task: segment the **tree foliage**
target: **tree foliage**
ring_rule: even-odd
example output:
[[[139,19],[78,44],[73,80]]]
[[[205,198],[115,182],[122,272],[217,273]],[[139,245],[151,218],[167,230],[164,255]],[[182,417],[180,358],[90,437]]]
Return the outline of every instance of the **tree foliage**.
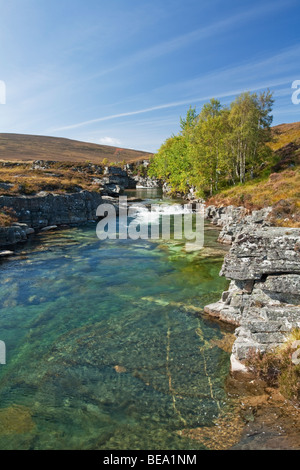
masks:
[[[180,118],[180,124],[181,130],[178,135],[174,135],[166,140],[152,160],[149,170],[149,174],[165,181],[171,186],[173,192],[186,192],[189,187],[194,186],[198,193],[203,195],[216,193],[220,187],[238,182],[243,183],[254,175],[259,166],[269,155],[269,148],[265,145],[270,139],[270,126],[272,122],[271,114],[273,103],[272,93],[268,91],[259,94],[247,92],[240,95],[233,101],[229,107],[222,106],[219,100],[212,99],[202,107],[201,113],[197,114],[195,108],[190,107],[185,118]]]

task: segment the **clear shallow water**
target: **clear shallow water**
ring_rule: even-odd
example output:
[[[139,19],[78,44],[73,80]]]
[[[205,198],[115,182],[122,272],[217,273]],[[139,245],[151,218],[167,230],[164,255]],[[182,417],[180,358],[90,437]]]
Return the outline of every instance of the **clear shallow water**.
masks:
[[[214,344],[224,337],[218,325],[202,318],[200,312],[204,305],[219,298],[220,294],[226,287],[226,281],[218,276],[225,252],[216,242],[217,233],[208,226],[206,233],[204,250],[194,253],[185,253],[184,244],[144,241],[98,241],[95,232],[95,225],[40,235],[40,243],[33,242],[22,248],[22,255],[1,264],[0,305],[0,339],[6,342],[8,364],[0,367],[0,449],[191,449],[204,448],[201,444],[179,436],[178,430],[212,425],[213,421],[232,407],[224,391],[224,381],[229,369],[229,355]]]

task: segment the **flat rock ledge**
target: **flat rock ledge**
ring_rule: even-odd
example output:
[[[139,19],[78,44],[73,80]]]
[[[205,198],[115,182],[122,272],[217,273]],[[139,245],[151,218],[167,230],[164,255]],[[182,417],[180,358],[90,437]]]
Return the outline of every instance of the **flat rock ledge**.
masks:
[[[14,245],[18,243],[27,241],[29,235],[39,232],[46,232],[54,230],[58,228],[69,226],[76,226],[99,220],[97,213],[98,206],[103,203],[111,203],[115,208],[117,214],[119,209],[118,198],[118,194],[114,193],[115,197],[110,196],[98,191],[87,191],[83,190],[75,193],[60,194],[41,192],[36,195],[28,196],[0,196],[0,209],[4,207],[10,207],[15,211],[18,222],[14,223],[9,227],[0,227],[0,247],[6,247]],[[127,202],[129,204],[142,200],[138,198],[129,198]],[[110,168],[108,174],[114,173],[115,170]],[[123,175],[122,170],[118,169]]]
[[[291,331],[296,327],[300,328],[300,230],[275,227],[245,225],[244,229],[237,233],[228,254],[226,256],[220,274],[231,280],[228,291],[223,292],[220,301],[206,306],[203,311],[223,321],[236,325],[236,340],[233,347],[231,365],[233,371],[240,370],[245,370],[244,362],[251,350],[264,352],[282,345]]]
[[[97,220],[96,213],[97,207],[104,202],[102,195],[98,192],[81,191],[77,193],[63,194],[54,194],[43,192],[33,196],[0,196],[0,209],[3,207],[9,207],[13,208],[17,216],[18,222],[9,227],[0,227],[0,246],[8,246],[27,241],[29,235],[33,234],[37,231],[47,231],[57,226],[73,225],[78,225]]]

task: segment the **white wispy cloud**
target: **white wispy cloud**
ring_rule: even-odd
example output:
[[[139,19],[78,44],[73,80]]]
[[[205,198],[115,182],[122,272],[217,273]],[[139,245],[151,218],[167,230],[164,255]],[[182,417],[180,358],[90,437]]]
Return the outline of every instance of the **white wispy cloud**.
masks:
[[[107,145],[112,146],[119,146],[121,145],[121,141],[120,140],[116,138],[106,136],[108,137],[99,138],[99,144]]]
[[[148,62],[152,60],[171,53],[180,49],[188,46],[193,43],[212,37],[218,36],[233,28],[234,24],[240,26],[244,23],[269,14],[274,13],[279,10],[286,8],[290,5],[294,4],[296,0],[287,0],[284,2],[280,1],[263,4],[259,7],[255,6],[256,7],[231,16],[190,32],[165,41],[144,49],[124,58],[123,60],[89,78],[92,79],[114,72],[125,66],[127,67],[140,62],[146,61]]]
[[[56,132],[75,129],[105,121],[143,114],[155,111],[187,105],[193,105],[202,102],[207,101],[213,97],[218,98],[224,98],[238,95],[244,91],[249,90],[253,91],[260,90],[264,88],[270,88],[287,84],[291,78],[289,77],[284,77],[274,80],[266,79],[259,83],[245,83],[244,86],[226,91],[202,96],[196,96],[185,99],[157,105],[132,111],[104,116],[94,119],[60,127],[55,129],[51,129],[51,132]],[[213,75],[215,77],[221,82],[222,72],[221,72],[215,71]],[[248,64],[244,67],[244,71],[252,67],[255,67],[255,64],[250,65]],[[229,71],[222,71],[226,74],[230,73],[230,74],[234,73],[234,69],[230,69]],[[262,63],[269,64],[269,59]],[[237,68],[241,73],[242,67],[237,67]],[[209,76],[205,79],[209,84]],[[204,81],[205,77],[202,77],[201,80]]]
[[[168,103],[160,105],[142,109],[134,111],[123,113],[116,114],[102,117],[91,120],[81,122],[76,124],[60,127],[55,129],[51,129],[52,132],[57,132],[65,130],[70,130],[97,123],[114,119],[131,116],[147,113],[153,111],[165,109],[173,107],[182,105],[188,103],[185,101],[177,101],[179,102]]]
[[[277,53],[267,57],[260,57],[255,60],[246,60],[243,58],[243,62],[238,64],[213,70],[213,72],[190,79],[161,86],[154,91],[158,94],[173,93],[184,93],[188,96],[193,96],[196,90],[202,89],[218,90],[223,89],[229,84],[239,88],[246,84],[247,89],[258,89],[267,86],[277,86],[288,83],[299,75],[298,70],[299,70],[298,61],[300,54],[300,45],[296,44]]]

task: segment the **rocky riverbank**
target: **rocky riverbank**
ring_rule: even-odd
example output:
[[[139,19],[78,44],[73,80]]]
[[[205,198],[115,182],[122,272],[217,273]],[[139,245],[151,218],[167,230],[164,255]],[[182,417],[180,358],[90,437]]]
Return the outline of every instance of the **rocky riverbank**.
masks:
[[[81,192],[69,194],[59,194],[41,193],[35,196],[0,196],[0,208],[7,207],[13,208],[19,221],[10,227],[0,227],[0,246],[6,246],[27,240],[28,236],[33,234],[37,231],[42,230],[48,227],[68,225],[77,225],[96,220],[96,210],[99,204],[104,201],[101,194],[96,192],[81,191]]]
[[[120,194],[126,189],[147,188],[157,188],[161,187],[161,182],[155,178],[151,178],[147,176],[147,168],[149,164],[149,161],[145,160],[141,167],[143,171],[139,170],[137,173],[136,169],[136,165],[132,164],[127,164],[123,169],[118,167],[113,166],[105,168],[104,173],[104,177],[99,181],[102,186],[104,191],[109,195],[113,195]]]
[[[238,327],[236,331],[237,338],[234,344],[231,358],[232,370],[245,370],[243,363],[251,349],[255,349],[263,352],[281,345],[290,331],[296,327],[300,327],[300,229],[273,227],[270,220],[271,207],[251,212],[243,207],[228,206],[224,207],[207,206],[206,217],[215,225],[221,228],[218,241],[225,244],[231,244],[231,248],[225,259],[220,274],[231,281],[228,290],[223,293],[219,301],[204,308],[206,313]],[[32,196],[0,196],[0,208],[13,207],[18,220],[9,227],[0,227],[0,246],[7,247],[26,240],[30,236],[38,231],[61,226],[74,226],[96,220],[96,208],[108,199],[115,204],[117,200],[96,191],[81,191],[70,194],[60,194],[42,193]],[[123,185],[127,187],[135,184],[139,181],[123,170],[113,168],[106,171],[104,183],[115,193],[113,185],[119,187]]]
[[[4,188],[8,193],[0,196],[0,209],[11,208],[14,212],[18,221],[7,227],[0,227],[0,247],[5,247],[26,241],[28,237],[37,231],[47,229],[47,227],[70,225],[80,225],[96,219],[96,210],[99,204],[108,200],[113,203],[117,203],[118,196],[123,193],[125,189],[146,188],[157,188],[161,186],[160,181],[147,176],[147,167],[150,162],[146,160],[139,163],[126,164],[124,168],[113,166],[102,167],[94,164],[89,164],[82,167],[71,166],[73,174],[87,174],[86,178],[91,183],[93,190],[81,190],[79,186],[75,192],[69,193],[58,193],[42,191],[32,195],[24,194],[9,194],[10,184]],[[43,172],[52,171],[52,167],[57,166],[55,162],[35,161],[31,166],[32,170]],[[9,162],[4,165],[17,166],[21,164]]]
[[[237,338],[234,344],[231,359],[232,370],[246,370],[243,362],[251,350],[264,352],[277,347],[284,343],[288,334],[295,328],[300,326],[300,229],[272,227],[268,217],[272,208],[254,211],[250,215],[244,207],[236,208],[232,206],[219,208],[211,206],[206,209],[206,215],[216,225],[222,228],[219,238],[220,242],[232,244],[230,251],[226,256],[220,275],[224,276],[231,281],[228,291],[224,292],[219,302],[205,306],[205,312],[226,322],[234,324],[238,327],[235,333]]]

